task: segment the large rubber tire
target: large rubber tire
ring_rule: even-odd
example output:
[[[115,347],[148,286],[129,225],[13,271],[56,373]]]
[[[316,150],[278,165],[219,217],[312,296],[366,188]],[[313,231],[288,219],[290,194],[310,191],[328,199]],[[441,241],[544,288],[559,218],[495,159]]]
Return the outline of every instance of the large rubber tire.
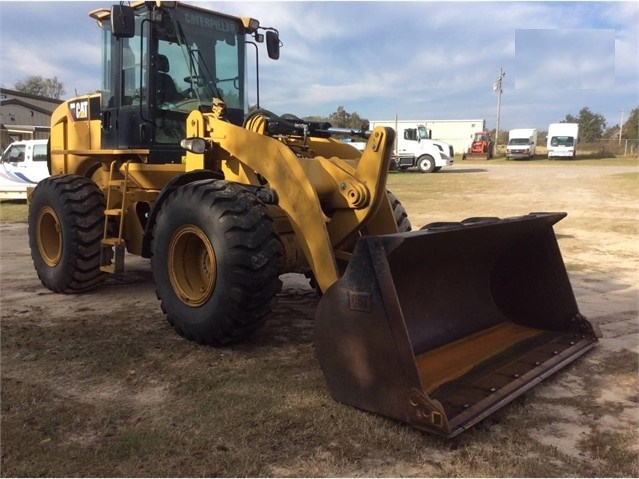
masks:
[[[187,184],[171,194],[162,207],[153,230],[151,263],[156,285],[156,292],[168,321],[179,334],[201,344],[221,346],[242,341],[251,336],[264,322],[274,303],[275,294],[282,288],[279,276],[281,272],[282,244],[266,208],[255,195],[238,185],[221,180],[209,179]]]
[[[393,193],[387,190],[387,194],[389,198],[392,207],[393,213],[399,232],[407,232],[412,230],[412,226],[405,208]]]
[[[433,157],[429,155],[424,155],[419,157],[417,163],[418,168],[420,172],[425,173],[430,173],[434,171],[436,165]]]
[[[76,293],[93,289],[105,279],[105,274],[100,271],[100,245],[103,235],[105,202],[104,195],[94,182],[82,176],[74,175],[60,175],[46,178],[38,183],[31,198],[28,215],[28,233],[32,259],[39,278],[46,287],[55,293]]]

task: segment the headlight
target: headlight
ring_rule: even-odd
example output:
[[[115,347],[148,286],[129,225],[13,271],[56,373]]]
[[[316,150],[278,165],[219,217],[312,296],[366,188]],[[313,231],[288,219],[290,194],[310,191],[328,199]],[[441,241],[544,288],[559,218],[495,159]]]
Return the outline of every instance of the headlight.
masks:
[[[244,27],[246,29],[250,32],[256,32],[259,27],[259,21],[256,19],[248,17],[242,17],[241,19]]]
[[[189,138],[181,140],[180,145],[182,148],[192,153],[201,154],[208,150],[210,145],[209,141],[203,138],[199,138]]]

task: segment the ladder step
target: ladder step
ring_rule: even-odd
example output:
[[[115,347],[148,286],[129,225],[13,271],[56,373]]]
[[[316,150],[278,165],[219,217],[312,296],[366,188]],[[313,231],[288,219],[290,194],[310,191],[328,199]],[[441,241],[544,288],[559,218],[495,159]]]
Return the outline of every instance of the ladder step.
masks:
[[[120,273],[124,271],[125,248],[123,243],[116,238],[111,238],[102,240],[100,258],[100,267],[101,271],[111,273]],[[110,245],[108,240],[114,240],[119,241],[120,244]]]
[[[118,273],[124,271],[125,246],[125,242],[120,235],[116,237],[109,236],[107,232],[108,226],[110,221],[109,217],[116,217],[114,221],[120,232],[122,231],[122,222],[124,218],[124,213],[129,204],[127,196],[128,176],[128,161],[125,166],[124,179],[113,179],[116,162],[112,162],[107,184],[106,207],[104,212],[105,218],[105,230],[104,237],[101,242],[100,259],[100,269],[105,272],[112,273]],[[122,195],[121,200],[122,204],[120,208],[113,208],[115,201],[112,201],[111,194],[117,191]]]
[[[121,239],[116,237],[106,237],[108,238],[103,238],[101,241],[101,245],[108,248],[113,248],[111,247],[117,246],[124,245],[124,240]]]

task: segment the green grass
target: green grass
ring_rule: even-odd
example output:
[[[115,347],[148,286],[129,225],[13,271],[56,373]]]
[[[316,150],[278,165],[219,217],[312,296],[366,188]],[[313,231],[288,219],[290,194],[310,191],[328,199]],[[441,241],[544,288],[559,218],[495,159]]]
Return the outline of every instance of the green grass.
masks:
[[[610,350],[604,341],[593,351],[452,441],[422,433],[412,427],[340,404],[330,397],[314,351],[314,315],[319,298],[311,289],[283,290],[274,314],[250,342],[230,348],[204,348],[178,337],[166,322],[157,301],[147,263],[113,279],[97,290],[83,295],[55,295],[44,289],[29,264],[29,274],[3,279],[0,342],[2,390],[0,439],[2,477],[54,477],[99,476],[122,477],[547,477],[638,477],[636,424],[623,420],[623,413],[636,412],[637,352]],[[638,172],[620,173],[610,167],[627,166],[626,160],[582,160],[569,164],[585,172],[548,183],[553,176],[546,173],[567,162],[533,161],[542,174],[531,177],[516,173],[533,162],[490,161],[458,162],[452,169],[435,174],[391,173],[387,186],[401,199],[415,225],[431,221],[493,214],[502,216],[556,207],[566,208],[570,216],[556,226],[569,271],[593,291],[619,267],[637,263],[635,251],[612,252],[607,244],[591,244],[589,232],[605,232],[613,238],[637,239]],[[27,205],[2,202],[0,214],[2,224],[26,221]],[[567,437],[563,425],[572,420],[585,433]],[[601,258],[571,256],[582,251],[597,251]],[[623,393],[623,401],[610,401],[612,387]],[[567,453],[561,441],[568,441],[575,450]]]
[[[550,160],[545,156],[539,155],[529,160],[509,160],[504,156],[496,157],[490,160],[462,160],[461,155],[456,155],[454,166],[467,165],[496,164],[522,165],[533,164],[542,166],[553,165],[559,166],[572,165],[576,167],[583,166],[626,166],[639,165],[639,158],[630,156],[626,157],[609,157],[603,158],[593,157],[589,155],[579,155],[574,159],[558,159]]]
[[[0,223],[22,223],[27,222],[28,208],[25,201],[19,200],[13,200],[11,201],[4,201],[0,202]]]

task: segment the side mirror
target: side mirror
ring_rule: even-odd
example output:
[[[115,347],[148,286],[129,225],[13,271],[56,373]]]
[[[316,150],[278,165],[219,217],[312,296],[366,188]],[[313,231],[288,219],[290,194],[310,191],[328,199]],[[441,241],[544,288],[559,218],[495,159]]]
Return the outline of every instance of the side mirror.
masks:
[[[278,60],[280,55],[280,42],[279,37],[277,32],[270,30],[266,31],[266,42],[267,50],[269,58],[274,60]]]
[[[135,34],[135,26],[134,9],[129,6],[120,4],[111,6],[111,30],[113,35],[118,38],[132,38]]]

